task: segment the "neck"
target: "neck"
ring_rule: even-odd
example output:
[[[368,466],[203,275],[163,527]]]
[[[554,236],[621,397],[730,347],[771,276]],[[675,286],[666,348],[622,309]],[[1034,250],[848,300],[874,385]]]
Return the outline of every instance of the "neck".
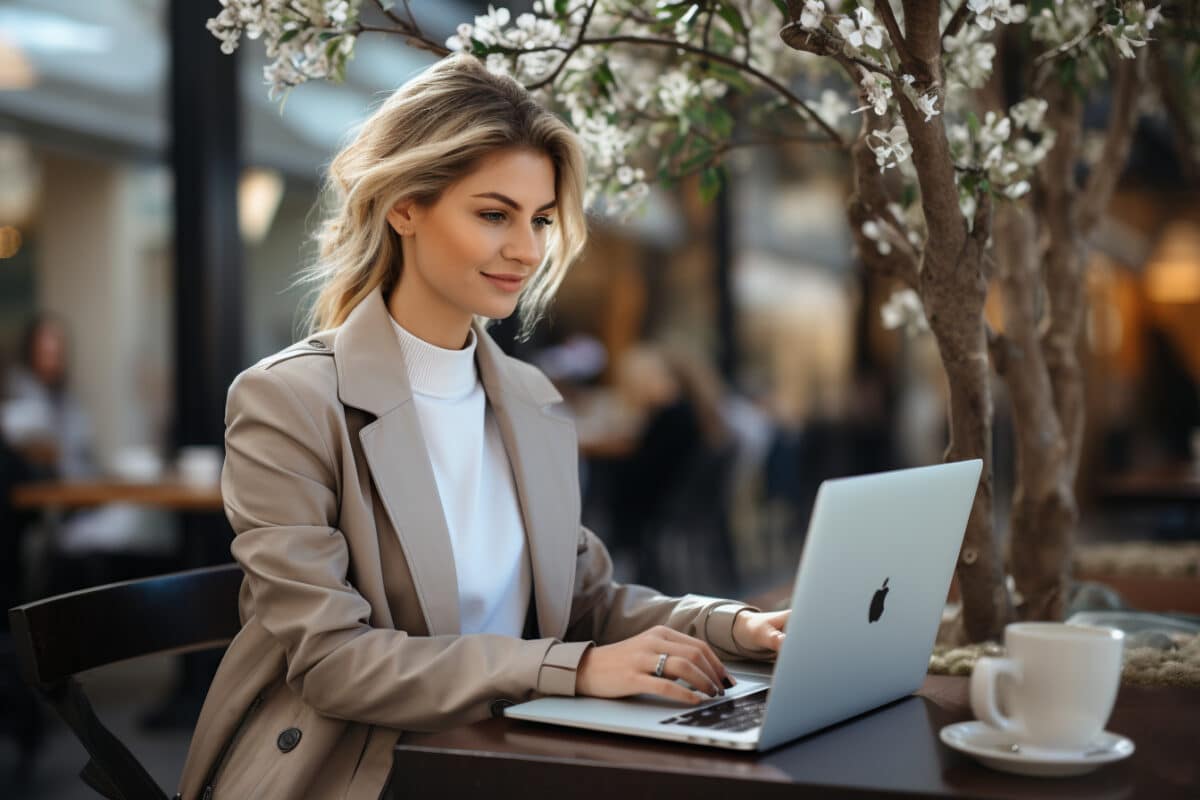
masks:
[[[460,350],[466,346],[473,317],[456,309],[452,310],[429,298],[422,298],[414,286],[405,283],[403,275],[387,299],[388,311],[392,318],[410,333],[428,343],[445,349]]]

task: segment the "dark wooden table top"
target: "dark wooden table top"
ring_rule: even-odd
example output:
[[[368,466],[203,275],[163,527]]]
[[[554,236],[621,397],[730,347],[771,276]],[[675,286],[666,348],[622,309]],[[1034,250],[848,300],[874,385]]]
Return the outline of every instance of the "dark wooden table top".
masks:
[[[25,509],[60,509],[67,510],[90,507],[115,502],[122,502],[181,511],[222,511],[223,505],[219,485],[195,486],[173,479],[167,478],[159,481],[137,482],[106,479],[61,481],[53,480],[23,483],[12,487],[11,500],[14,507]]]
[[[611,800],[686,798],[864,797],[907,796],[1006,798],[1113,798],[1200,798],[1200,689],[1122,687],[1107,729],[1133,739],[1137,751],[1126,760],[1102,766],[1088,775],[1064,778],[1033,778],[994,771],[941,744],[937,732],[947,724],[972,719],[968,699],[968,678],[929,676],[918,694],[764,753],[743,753],[500,719],[440,733],[403,735],[395,750],[393,780],[388,797],[458,796],[592,798]]]
[[[1106,501],[1116,503],[1200,503],[1200,465],[1182,463],[1174,465],[1143,469],[1105,477],[1100,480],[1097,487],[1099,497]]]

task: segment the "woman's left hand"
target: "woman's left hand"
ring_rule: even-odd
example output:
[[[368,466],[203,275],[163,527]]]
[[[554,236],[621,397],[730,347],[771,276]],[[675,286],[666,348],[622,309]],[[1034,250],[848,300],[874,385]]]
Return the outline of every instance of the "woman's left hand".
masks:
[[[786,636],[785,630],[790,614],[790,609],[776,612],[762,612],[744,611],[737,614],[733,628],[733,640],[742,648],[748,650],[771,650],[779,652]]]

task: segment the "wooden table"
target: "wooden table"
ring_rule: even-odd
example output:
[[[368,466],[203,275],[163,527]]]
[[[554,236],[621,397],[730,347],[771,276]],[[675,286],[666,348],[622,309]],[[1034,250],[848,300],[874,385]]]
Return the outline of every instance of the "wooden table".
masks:
[[[132,482],[100,479],[81,481],[42,481],[19,484],[12,488],[11,500],[14,507],[25,509],[53,509],[66,510],[90,507],[116,502],[121,502],[180,511],[221,511],[223,507],[219,486],[198,487],[173,480],[149,482]]]
[[[1103,500],[1115,503],[1159,503],[1200,504],[1200,466],[1189,464],[1177,464],[1171,466],[1139,470],[1127,473],[1108,476],[1098,481],[1097,494]]]
[[[667,800],[671,798],[737,800],[741,798],[910,796],[1051,799],[1200,798],[1200,690],[1122,688],[1107,729],[1131,737],[1138,749],[1129,759],[1102,767],[1088,775],[1066,778],[1032,778],[994,771],[941,744],[937,734],[944,725],[973,718],[967,697],[968,678],[929,675],[918,694],[768,752],[748,754],[498,719],[437,734],[405,734],[396,747],[389,798],[486,796],[580,800]]]

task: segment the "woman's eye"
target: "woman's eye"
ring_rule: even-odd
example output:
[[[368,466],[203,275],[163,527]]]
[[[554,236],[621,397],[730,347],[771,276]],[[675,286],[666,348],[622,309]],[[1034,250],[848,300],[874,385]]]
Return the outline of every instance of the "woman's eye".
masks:
[[[550,228],[553,224],[553,220],[547,217],[537,217],[534,222],[543,228]]]
[[[500,222],[505,219],[505,215],[501,212],[490,211],[492,212],[481,212],[480,217],[490,222]]]

